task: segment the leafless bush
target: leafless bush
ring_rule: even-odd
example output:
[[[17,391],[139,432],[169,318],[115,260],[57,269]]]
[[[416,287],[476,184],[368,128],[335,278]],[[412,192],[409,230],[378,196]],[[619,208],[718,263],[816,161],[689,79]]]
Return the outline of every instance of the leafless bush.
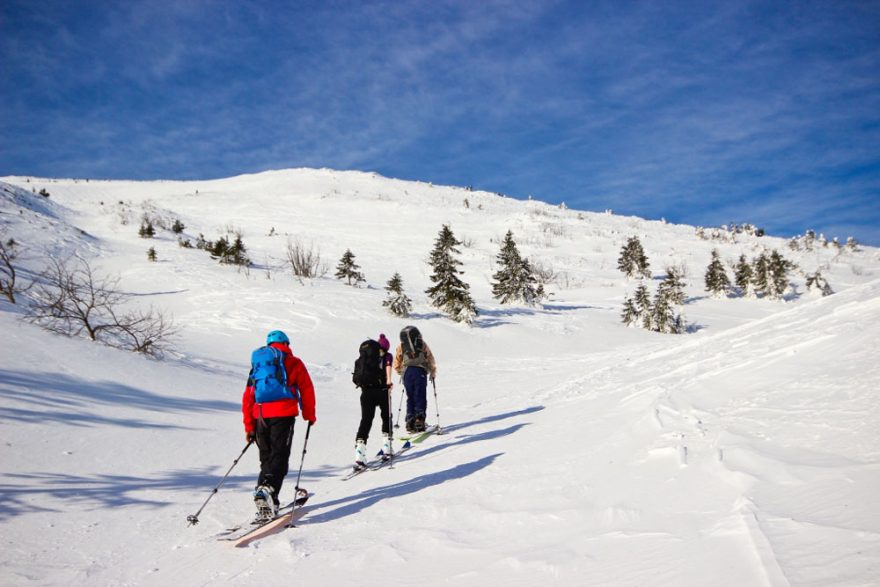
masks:
[[[534,275],[539,283],[543,285],[553,283],[555,282],[558,276],[551,265],[545,265],[539,260],[533,259],[529,259]]]
[[[327,265],[321,262],[320,251],[311,243],[307,246],[302,243],[299,239],[292,241],[288,239],[287,248],[287,259],[291,267],[294,276],[302,278],[313,278],[326,274],[327,270]]]
[[[15,267],[13,263],[17,256],[17,252],[15,251],[16,243],[11,237],[8,241],[4,242],[0,241],[0,290],[7,298],[11,303],[15,304],[16,280],[17,275]]]
[[[542,222],[540,225],[541,231],[546,235],[556,237],[568,237],[568,230],[564,225],[558,222]]]
[[[170,347],[170,340],[176,332],[172,320],[154,309],[126,311],[124,305],[130,296],[119,290],[117,278],[96,275],[87,261],[78,257],[63,261],[52,258],[49,265],[40,275],[35,284],[32,302],[25,315],[25,319],[50,331],[67,336],[78,336],[84,333],[91,339],[114,347],[127,349],[153,356],[159,356]]]

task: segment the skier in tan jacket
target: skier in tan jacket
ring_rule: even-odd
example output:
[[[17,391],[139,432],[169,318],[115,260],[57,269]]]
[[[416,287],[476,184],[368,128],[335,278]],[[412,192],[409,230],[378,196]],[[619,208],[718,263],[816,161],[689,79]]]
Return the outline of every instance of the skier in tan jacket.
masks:
[[[419,432],[425,430],[425,416],[427,408],[427,385],[428,377],[433,382],[436,377],[436,363],[432,352],[415,326],[407,326],[400,333],[401,342],[397,347],[394,354],[393,367],[396,372],[402,376],[407,398],[406,427],[407,432]]]

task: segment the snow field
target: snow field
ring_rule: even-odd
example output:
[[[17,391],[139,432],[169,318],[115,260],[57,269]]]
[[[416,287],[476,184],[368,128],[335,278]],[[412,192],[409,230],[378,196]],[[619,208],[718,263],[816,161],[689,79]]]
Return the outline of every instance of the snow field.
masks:
[[[119,278],[125,290],[172,313],[181,330],[175,354],[160,362],[79,340],[59,338],[16,319],[20,308],[1,306],[0,368],[2,488],[0,582],[11,585],[261,585],[286,577],[307,583],[381,585],[414,580],[426,585],[575,585],[872,585],[880,574],[880,519],[874,497],[880,489],[877,337],[880,320],[880,262],[874,249],[835,259],[831,252],[789,253],[783,240],[767,238],[730,245],[696,240],[691,227],[573,211],[450,188],[326,170],[292,170],[207,182],[115,182],[3,179],[24,189],[47,187],[50,199],[3,199],[2,227],[31,251],[77,251]],[[255,448],[246,453],[192,528],[185,525],[245,446],[239,407],[250,352],[274,327],[286,330],[316,383],[319,419],[311,433],[301,484],[315,493],[300,526],[237,550],[214,540],[213,534],[252,515],[250,494],[258,467]],[[359,410],[350,374],[358,343],[383,331],[391,338],[408,322],[419,326],[439,361],[437,389],[443,435],[432,437],[388,468],[341,482],[350,465]],[[829,298],[797,297],[787,302],[706,299],[701,278],[713,246],[728,260],[761,245],[773,246],[811,271],[822,262],[837,293]],[[641,237],[656,276],[666,260],[688,265],[687,317],[696,328],[685,336],[663,336],[619,325],[620,302],[634,286],[615,270],[619,248],[632,233]],[[429,274],[425,260],[442,222],[448,221],[457,236],[473,242],[462,250],[463,269],[482,314],[473,328],[454,324],[424,303]],[[489,284],[499,240],[511,227],[523,252],[545,260],[566,276],[550,301],[535,309],[494,305]],[[181,249],[168,231],[147,242],[136,235],[144,203],[187,224],[186,236],[216,239],[230,223],[241,229],[256,266],[245,272],[217,265],[202,251]],[[287,234],[316,242],[330,268],[328,278],[299,282],[282,268]],[[395,319],[382,310],[384,281],[399,270],[416,307],[412,320]],[[345,248],[353,249],[369,285],[355,290],[329,277]],[[304,425],[298,421],[284,496],[291,493],[301,455]],[[377,414],[367,451],[374,453],[381,444]],[[159,263],[147,263],[144,251],[152,244],[159,252]],[[429,388],[429,420],[437,418],[433,390]],[[391,401],[396,420],[400,397],[399,383]],[[43,259],[34,253],[26,261],[35,271]]]

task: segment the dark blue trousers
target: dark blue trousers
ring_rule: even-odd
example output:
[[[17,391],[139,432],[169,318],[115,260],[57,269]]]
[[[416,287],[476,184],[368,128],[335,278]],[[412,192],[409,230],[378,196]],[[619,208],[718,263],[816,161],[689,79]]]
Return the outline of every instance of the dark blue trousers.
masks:
[[[424,369],[417,367],[408,367],[405,372],[403,379],[407,397],[407,405],[406,420],[410,421],[419,416],[424,419],[427,408],[427,373]]]

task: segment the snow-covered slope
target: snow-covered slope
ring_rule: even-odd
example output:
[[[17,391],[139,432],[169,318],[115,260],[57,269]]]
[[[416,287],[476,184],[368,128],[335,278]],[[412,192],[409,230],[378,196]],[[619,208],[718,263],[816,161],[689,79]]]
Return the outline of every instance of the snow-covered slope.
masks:
[[[484,193],[332,170],[288,170],[207,182],[120,182],[2,178],[2,238],[18,241],[25,275],[42,267],[47,255],[81,254],[145,303],[170,312],[181,330],[174,353],[161,362],[86,342],[53,336],[17,319],[20,309],[3,301],[0,313],[2,480],[0,582],[11,585],[257,585],[286,580],[336,585],[418,582],[429,585],[535,584],[646,585],[872,585],[880,574],[880,519],[874,497],[880,489],[879,385],[880,263],[876,249],[841,254],[829,248],[793,253],[782,239],[741,236],[737,244],[700,241],[691,227],[564,209]],[[250,353],[273,327],[286,330],[317,384],[318,416],[305,460],[303,485],[315,493],[301,526],[239,550],[214,540],[213,533],[250,516],[257,455],[248,452],[192,528],[185,525],[244,447],[238,407]],[[350,463],[360,408],[349,375],[359,341],[386,332],[391,338],[409,322],[419,325],[439,359],[436,404],[432,393],[428,412],[447,432],[410,452],[392,468],[340,482]],[[615,269],[620,248],[632,234],[641,237],[656,276],[671,263],[687,269],[689,334],[671,337],[624,327],[619,322],[621,300],[634,287]],[[774,247],[809,273],[821,267],[838,294],[823,299],[804,294],[803,275],[794,275],[797,293],[786,301],[705,298],[701,280],[714,246],[726,261]],[[443,222],[464,242],[461,259],[481,316],[471,328],[451,322],[425,303],[430,271],[425,261]],[[490,280],[500,240],[510,228],[522,252],[557,273],[552,298],[538,308],[499,306],[491,297]],[[169,230],[148,241],[136,236],[142,215],[186,224],[184,238],[212,238],[240,230],[255,266],[246,271],[218,265],[202,251],[181,248]],[[297,281],[284,266],[288,239],[314,244],[330,270],[324,279]],[[416,308],[408,322],[383,312],[384,283],[398,271]],[[355,289],[332,279],[332,269],[348,247],[367,277],[367,287]],[[291,466],[298,469],[304,430],[297,428]],[[147,262],[147,247],[155,246],[160,262]],[[380,445],[377,417],[369,447]]]

